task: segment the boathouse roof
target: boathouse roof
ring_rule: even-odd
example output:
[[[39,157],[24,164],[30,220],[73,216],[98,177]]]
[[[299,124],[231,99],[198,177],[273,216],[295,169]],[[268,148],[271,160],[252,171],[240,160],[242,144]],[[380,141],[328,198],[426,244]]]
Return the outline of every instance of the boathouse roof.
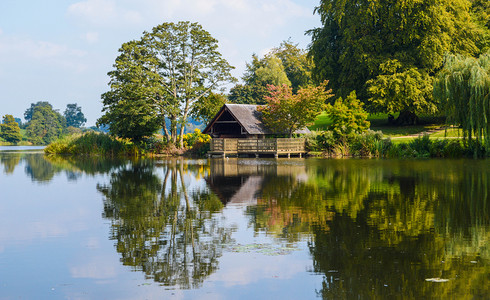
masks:
[[[211,121],[206,127],[202,133],[210,133],[213,125],[220,120],[220,119],[225,113],[229,113],[248,135],[264,135],[275,134],[271,130],[264,125],[261,119],[262,113],[256,109],[261,105],[241,104],[225,104]],[[303,134],[311,132],[306,128],[299,130],[295,131],[295,133]]]

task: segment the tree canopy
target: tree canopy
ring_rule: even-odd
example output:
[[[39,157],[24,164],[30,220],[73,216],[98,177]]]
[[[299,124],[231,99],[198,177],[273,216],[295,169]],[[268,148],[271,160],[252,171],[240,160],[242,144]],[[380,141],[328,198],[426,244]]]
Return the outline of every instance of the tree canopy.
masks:
[[[150,135],[159,128],[163,128],[167,140],[175,143],[180,132],[180,144],[182,148],[182,138],[187,119],[194,107],[199,101],[203,101],[214,91],[218,90],[223,83],[233,81],[230,71],[233,69],[217,50],[218,42],[197,23],[180,22],[178,23],[164,23],[153,28],[152,32],[145,32],[140,40],[125,43],[119,50],[120,54],[117,58],[114,66],[114,70],[108,73],[110,77],[110,90],[102,95],[105,114],[99,119],[98,124],[108,124],[112,133],[134,139],[139,139],[143,136]],[[165,119],[170,119],[170,128],[166,127]]]
[[[16,144],[22,140],[22,136],[20,132],[20,128],[18,123],[16,121],[12,115],[8,115],[3,116],[3,121],[1,125],[0,123],[0,137],[4,139],[6,141],[10,143]]]
[[[400,1],[396,0],[378,1],[355,0],[351,1],[339,0],[322,0],[316,10],[320,15],[323,26],[310,31],[312,38],[310,53],[314,61],[313,77],[317,81],[330,79],[337,96],[345,97],[353,90],[357,91],[360,101],[367,102],[370,97],[376,103],[367,107],[371,111],[409,110],[413,113],[433,110],[434,104],[430,92],[433,76],[443,66],[444,55],[448,52],[465,54],[474,56],[480,53],[484,37],[480,27],[472,20],[470,12],[471,4],[468,0]],[[406,105],[414,95],[417,103],[413,105]],[[402,84],[401,80],[412,79]],[[396,64],[396,68],[386,68]]]
[[[33,107],[32,112],[32,116],[27,126],[26,130],[26,134],[29,140],[34,144],[46,145],[55,140],[61,136],[66,125],[66,120],[60,113],[52,109],[51,103],[43,102],[48,104],[46,105],[38,105]]]
[[[296,130],[304,128],[307,124],[313,122],[316,116],[320,114],[326,107],[326,103],[327,99],[333,96],[330,90],[326,90],[327,81],[316,87],[311,86],[309,87],[300,88],[296,94],[294,94],[292,88],[284,84],[281,86],[268,85],[270,95],[265,97],[267,104],[258,108],[262,113],[262,119],[265,125],[275,132],[280,133],[287,133],[290,138]]]
[[[84,115],[82,111],[80,106],[78,106],[76,102],[72,104],[67,104],[66,110],[64,112],[64,116],[66,120],[66,126],[70,126],[74,127],[79,128],[83,126],[87,120]]]
[[[460,55],[450,55],[446,58],[446,62],[444,67],[439,74],[434,86],[434,94],[436,98],[440,100],[446,111],[448,116],[448,122],[455,125],[461,125],[464,133],[464,137],[471,140],[474,136],[479,143],[485,143],[487,151],[490,150],[490,52],[482,56],[477,59]]]
[[[255,54],[252,55],[252,61],[247,63],[245,72],[242,78],[244,84],[238,84],[230,90],[229,98],[232,103],[243,104],[266,104],[265,96],[269,96],[268,85],[280,86],[284,84],[293,88],[293,92],[297,92],[299,88],[312,84],[311,73],[312,66],[312,61],[307,55],[306,51],[301,49],[289,40],[281,43],[279,47],[274,48],[268,53],[264,57],[260,58]]]

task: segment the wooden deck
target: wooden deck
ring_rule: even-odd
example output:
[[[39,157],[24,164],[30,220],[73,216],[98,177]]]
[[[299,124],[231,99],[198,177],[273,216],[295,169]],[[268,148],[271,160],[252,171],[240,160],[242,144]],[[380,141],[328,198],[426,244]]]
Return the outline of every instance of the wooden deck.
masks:
[[[218,155],[224,157],[227,155],[255,155],[257,158],[260,155],[273,155],[277,157],[281,155],[290,157],[292,155],[296,155],[301,156],[306,153],[305,146],[305,139],[295,138],[256,139],[243,139],[221,138],[216,138],[211,140],[209,155]]]

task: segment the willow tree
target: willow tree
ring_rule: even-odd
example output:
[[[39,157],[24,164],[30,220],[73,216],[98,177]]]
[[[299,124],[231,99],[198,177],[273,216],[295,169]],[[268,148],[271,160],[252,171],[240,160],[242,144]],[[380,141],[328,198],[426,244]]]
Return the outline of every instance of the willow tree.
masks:
[[[471,140],[474,138],[479,142],[484,144],[487,151],[490,150],[490,52],[480,56],[478,59],[461,55],[448,55],[444,67],[439,74],[434,86],[434,96],[439,99],[444,106],[448,117],[448,122],[462,127],[465,139]]]

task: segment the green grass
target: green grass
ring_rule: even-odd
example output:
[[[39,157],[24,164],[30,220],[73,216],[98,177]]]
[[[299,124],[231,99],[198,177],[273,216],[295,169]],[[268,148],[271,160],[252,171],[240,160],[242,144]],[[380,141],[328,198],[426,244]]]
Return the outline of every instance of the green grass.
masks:
[[[395,126],[388,124],[388,114],[370,114],[367,119],[371,124],[370,129],[376,131],[382,131],[385,136],[393,137],[413,135],[440,128],[445,124],[441,118],[429,116],[421,116],[420,119],[421,125],[407,126]],[[327,130],[332,121],[324,111],[316,119],[313,125],[309,126],[309,129],[313,131],[318,130]]]

